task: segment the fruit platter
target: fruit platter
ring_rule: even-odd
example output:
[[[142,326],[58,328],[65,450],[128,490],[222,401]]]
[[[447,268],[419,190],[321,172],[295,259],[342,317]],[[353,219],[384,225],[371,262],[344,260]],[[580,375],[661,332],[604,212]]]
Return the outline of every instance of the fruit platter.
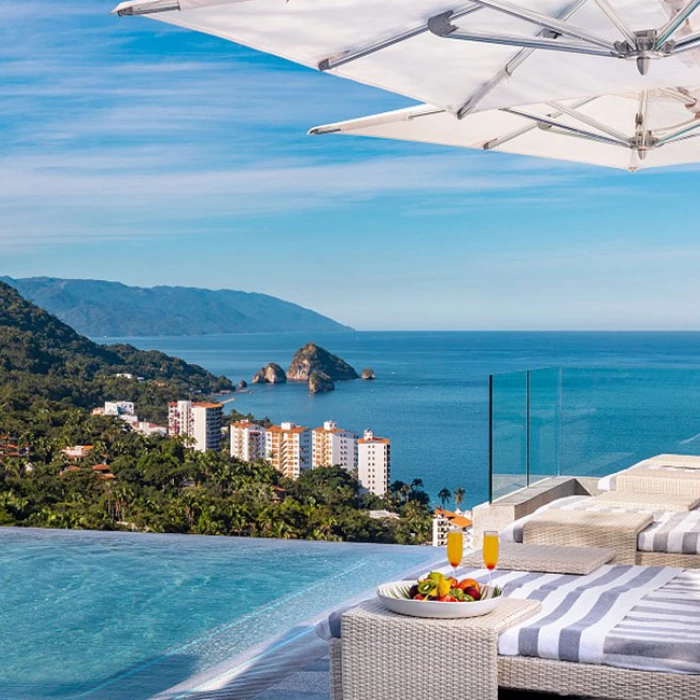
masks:
[[[473,617],[485,615],[496,609],[502,598],[502,592],[499,588],[482,585],[476,580],[469,578],[460,580],[435,571],[415,582],[403,581],[380,585],[377,590],[377,598],[390,610],[399,614],[418,617],[447,619]]]

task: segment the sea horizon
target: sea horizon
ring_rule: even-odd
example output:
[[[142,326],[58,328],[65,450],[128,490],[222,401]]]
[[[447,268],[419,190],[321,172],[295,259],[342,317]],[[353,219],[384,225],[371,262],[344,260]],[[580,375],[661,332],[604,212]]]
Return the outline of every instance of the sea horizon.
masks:
[[[392,440],[392,480],[421,479],[434,502],[440,489],[466,489],[464,505],[470,507],[488,499],[488,375],[553,367],[635,367],[655,372],[664,368],[700,368],[700,331],[353,331],[328,333],[238,334],[195,336],[119,338],[100,339],[100,342],[129,342],[142,349],[158,349],[234,380],[249,382],[256,371],[269,362],[276,362],[286,368],[296,350],[310,340],[322,345],[360,370],[369,366],[378,374],[375,381],[336,382],[336,392],[311,396],[304,384],[292,382],[285,385],[251,385],[248,391],[234,394],[235,400],[226,408],[278,422],[287,420],[312,428],[333,419],[342,427],[360,433],[367,428]],[[601,441],[615,436],[601,436]]]

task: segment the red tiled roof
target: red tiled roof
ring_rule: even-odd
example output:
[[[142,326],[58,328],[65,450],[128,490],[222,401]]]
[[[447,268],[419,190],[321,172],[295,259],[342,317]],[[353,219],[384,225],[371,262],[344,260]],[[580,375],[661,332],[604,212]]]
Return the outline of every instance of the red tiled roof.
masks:
[[[295,426],[290,429],[284,429],[280,426],[274,425],[268,428],[268,432],[277,433],[290,433],[299,434],[304,432],[308,430],[308,428],[301,426]]]
[[[467,527],[471,527],[473,524],[472,520],[453,512],[438,508],[435,511],[435,515],[446,518],[451,524],[463,529]]]

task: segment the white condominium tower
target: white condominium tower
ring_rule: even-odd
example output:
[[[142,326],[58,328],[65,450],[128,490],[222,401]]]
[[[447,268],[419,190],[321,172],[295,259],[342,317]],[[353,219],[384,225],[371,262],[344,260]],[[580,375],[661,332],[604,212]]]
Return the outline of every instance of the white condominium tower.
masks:
[[[230,428],[230,433],[231,441],[230,450],[231,456],[240,460],[248,462],[252,462],[266,457],[265,444],[265,439],[266,427],[247,420],[242,420],[232,424]]]
[[[169,404],[168,419],[168,434],[185,436],[191,438],[193,448],[202,452],[221,449],[221,432],[223,416],[223,405],[219,403],[194,403],[190,401],[180,401]]]
[[[313,468],[321,467],[340,466],[349,471],[355,470],[357,463],[357,437],[355,433],[338,428],[336,422],[326,421],[323,426],[312,431],[312,464]]]
[[[371,430],[366,430],[362,439],[358,440],[358,479],[364,489],[379,496],[384,496],[389,489],[391,466],[391,449],[390,440],[383,438],[375,437]]]
[[[265,446],[266,458],[272,465],[276,469],[289,478],[294,479],[298,478],[301,472],[311,468],[311,431],[306,427],[296,425],[290,422],[284,422],[279,425],[272,426],[265,431]]]

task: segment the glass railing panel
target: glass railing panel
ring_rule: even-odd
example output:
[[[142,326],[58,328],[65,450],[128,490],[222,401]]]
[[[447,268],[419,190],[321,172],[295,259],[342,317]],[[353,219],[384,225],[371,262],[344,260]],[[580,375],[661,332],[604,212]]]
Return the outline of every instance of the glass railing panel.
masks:
[[[693,369],[667,368],[563,368],[561,385],[562,417],[560,451],[561,473],[565,475],[588,476],[603,476],[660,453],[700,454],[700,371]]]
[[[555,367],[536,370],[529,372],[529,433],[528,437],[529,453],[529,486],[541,480],[557,476],[560,470],[561,408],[562,403],[561,384],[561,370]]]
[[[491,500],[498,499],[526,486],[527,482],[527,374],[523,372],[492,376],[491,384]]]

